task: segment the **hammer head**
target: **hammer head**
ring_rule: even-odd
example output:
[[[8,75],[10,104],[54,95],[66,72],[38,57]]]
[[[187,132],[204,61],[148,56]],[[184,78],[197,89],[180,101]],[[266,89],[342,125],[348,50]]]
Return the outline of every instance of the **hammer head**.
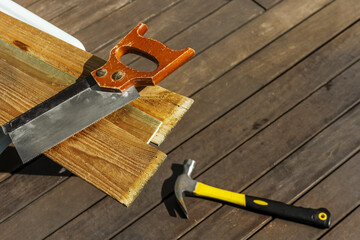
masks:
[[[191,178],[191,174],[193,170],[195,167],[195,161],[190,159],[186,159],[184,163],[184,169],[182,174],[178,176],[178,177],[175,183],[175,195],[179,203],[182,210],[188,219],[188,215],[187,211],[183,197],[185,193],[191,194],[194,193],[196,186],[197,182]]]

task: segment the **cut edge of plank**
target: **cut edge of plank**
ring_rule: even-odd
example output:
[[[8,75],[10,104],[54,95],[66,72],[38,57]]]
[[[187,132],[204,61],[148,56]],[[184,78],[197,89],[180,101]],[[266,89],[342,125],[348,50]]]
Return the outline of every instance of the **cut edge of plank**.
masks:
[[[189,98],[184,98],[180,104],[178,106],[173,112],[171,117],[167,119],[165,119],[163,123],[159,128],[157,132],[155,132],[153,138],[151,138],[151,143],[152,143],[158,146],[162,143],[171,131],[177,124],[189,109],[194,102],[194,100]]]
[[[135,200],[142,190],[146,184],[148,182],[158,169],[162,163],[163,163],[167,156],[166,154],[160,151],[159,151],[152,161],[149,163],[147,167],[143,172],[133,184],[131,187],[132,190],[129,193],[126,199],[124,199],[120,202],[124,204],[125,206],[129,207],[134,200]]]

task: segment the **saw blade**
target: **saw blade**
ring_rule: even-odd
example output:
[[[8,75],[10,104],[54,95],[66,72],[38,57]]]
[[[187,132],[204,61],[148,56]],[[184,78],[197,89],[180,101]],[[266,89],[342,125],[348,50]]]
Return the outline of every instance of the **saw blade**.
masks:
[[[18,117],[9,122],[2,127],[4,133],[10,137],[23,163],[27,162],[54,146],[108,115],[134,100],[140,96],[135,87],[131,87],[123,92],[105,91],[98,86],[91,76],[76,83],[60,92],[53,97],[31,109]]]

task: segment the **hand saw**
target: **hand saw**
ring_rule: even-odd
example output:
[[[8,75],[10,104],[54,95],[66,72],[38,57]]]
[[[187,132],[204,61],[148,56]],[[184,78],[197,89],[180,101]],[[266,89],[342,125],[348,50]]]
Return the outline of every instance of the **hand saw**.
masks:
[[[101,67],[91,72],[90,76],[79,81],[50,98],[5,124],[0,129],[0,154],[12,141],[23,163],[27,162],[54,146],[115,111],[139,97],[137,87],[152,86],[158,83],[188,60],[194,55],[194,50],[190,48],[179,50],[172,50],[159,41],[149,38],[143,37],[148,28],[145,24],[140,23],[111,50],[109,60]],[[133,69],[122,62],[119,58],[129,53],[136,54],[146,58],[157,64],[157,68],[151,72],[143,72]]]

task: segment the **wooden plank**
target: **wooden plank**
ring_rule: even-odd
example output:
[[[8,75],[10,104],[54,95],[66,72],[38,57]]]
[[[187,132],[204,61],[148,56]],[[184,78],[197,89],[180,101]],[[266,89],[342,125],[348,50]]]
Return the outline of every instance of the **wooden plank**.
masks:
[[[35,200],[45,192],[43,191],[48,191],[53,187],[67,179],[70,174],[68,171],[64,171],[62,167],[43,155],[36,159],[34,163],[27,166],[11,176],[7,181],[3,182],[0,186],[0,202],[2,203],[0,207],[0,222],[4,221],[7,218],[27,205],[31,201]]]
[[[179,95],[175,93],[159,87],[153,88],[149,87],[140,92],[141,98],[129,104],[136,109],[146,112],[148,116],[153,116],[157,118],[161,124],[158,128],[160,128],[156,131],[152,131],[155,126],[150,126],[147,131],[155,134],[148,140],[157,145],[160,145],[165,139],[175,126],[189,109],[194,102],[191,98],[179,97]],[[142,131],[137,135],[143,135],[143,130],[139,129]],[[161,104],[161,108],[157,107]],[[140,118],[139,121],[144,119]],[[114,116],[110,115],[109,117]]]
[[[0,108],[2,113],[0,117],[0,124],[2,125],[41,102],[56,94],[59,91],[63,89],[64,85],[76,81],[74,77],[59,70],[45,63],[2,41],[0,41],[1,48],[0,53],[2,60],[0,64],[0,70],[4,73],[1,79],[1,88],[4,93],[1,102]],[[149,142],[152,137],[157,131],[161,124],[161,121],[131,106],[126,107],[109,116],[107,119],[121,127],[145,142]]]
[[[98,128],[109,127],[107,132],[91,131],[84,131],[80,134],[81,138],[74,138],[59,144],[65,149],[71,149],[84,152],[84,147],[88,148],[88,152],[80,155],[102,163],[97,165],[94,163],[93,169],[89,169],[85,162],[79,159],[77,164],[70,164],[69,161],[77,161],[67,152],[61,157],[54,149],[50,150],[45,153],[59,163],[66,166],[69,170],[77,174],[101,189],[118,200],[127,205],[131,203],[141,189],[154,172],[153,167],[157,168],[165,158],[164,154],[131,135],[109,121],[105,119],[96,124],[104,124]],[[61,78],[67,73],[61,73],[59,78],[54,77],[59,71],[50,66],[47,66],[45,72],[35,71],[46,65],[38,60],[21,50],[17,50],[13,47],[0,49],[4,50],[1,65],[1,86],[3,94],[0,105],[2,111],[1,120],[3,124],[41,102],[54,95],[63,88],[65,84],[74,80],[71,76],[66,78]],[[104,139],[111,146],[106,146],[108,151],[102,151],[103,144],[98,146],[94,145],[85,145],[80,141],[83,139],[88,139],[84,142],[92,143],[95,139]],[[131,172],[123,168],[129,166],[129,160],[126,156],[129,152],[133,154],[133,164]],[[31,61],[19,63],[18,58],[26,59]],[[119,141],[115,139],[127,139],[129,144]],[[19,53],[27,57],[15,57],[16,53]],[[141,125],[141,121],[133,121],[132,123]],[[140,155],[142,158],[141,162],[135,160]],[[19,23],[3,15],[2,15],[6,19]],[[2,34],[5,39],[9,40],[6,34]],[[26,52],[29,48],[21,45]],[[91,153],[91,148],[95,153],[96,151],[100,154]],[[133,125],[129,125],[129,129],[132,129]],[[153,131],[148,138],[154,135]],[[79,145],[70,146],[70,143]],[[99,171],[102,175],[98,178]],[[16,41],[12,43],[19,45]],[[3,42],[3,47],[7,44]],[[54,79],[61,80],[55,82]],[[140,119],[144,122],[144,117]],[[113,165],[113,170],[109,167]],[[109,132],[110,129],[115,133]],[[151,119],[150,115],[147,119]],[[134,152],[138,152],[137,156]],[[66,155],[68,159],[64,158]],[[119,185],[123,187],[116,187]]]
[[[344,111],[359,101],[359,87],[356,81],[360,75],[360,61],[358,64],[342,74],[331,82],[332,86],[329,90],[324,86],[299,105],[264,130],[200,176],[198,180],[210,185],[238,192],[258,178],[290,154]],[[360,120],[354,117],[360,112],[360,106],[354,111],[347,118],[330,128],[315,141],[292,155],[284,161],[292,164],[300,162],[297,173],[279,166],[279,170],[273,170],[265,176],[281,177],[281,179],[262,178],[245,191],[248,194],[277,200],[288,201],[286,197],[293,196],[289,189],[299,191],[313,183],[325,173],[331,169],[344,157],[358,147],[360,140],[356,133],[358,129],[354,127]],[[246,236],[247,231],[253,230],[254,225],[249,212],[240,222],[236,219],[238,215],[233,216],[228,213],[237,212],[238,208],[227,206],[218,211],[222,204],[215,201],[205,201],[201,199],[187,199],[187,206],[190,219],[170,218],[167,208],[176,204],[175,198],[169,198],[162,204],[120,233],[117,238],[131,238],[146,233],[147,238],[161,237],[163,233],[168,237],[174,238],[178,237],[192,229],[189,239],[199,236],[206,238],[215,238],[238,239],[242,236]],[[200,159],[197,164],[202,168],[204,159],[196,157],[192,159]],[[342,147],[342,142],[350,138],[346,145]],[[205,219],[207,219],[194,229],[192,228]],[[303,176],[308,176],[307,180],[303,180]],[[257,189],[264,189],[264,191],[254,191]],[[242,223],[234,226],[234,222]],[[166,234],[162,229],[167,228]],[[215,146],[207,144],[209,148]],[[291,169],[298,169],[291,165]],[[284,185],[286,181],[289,181],[288,185]],[[285,174],[280,173],[291,173],[293,175]],[[305,173],[311,169],[311,173]],[[296,184],[291,182],[292,178]],[[351,100],[348,95],[352,95]],[[222,140],[218,138],[218,143]],[[313,154],[310,158],[309,154]]]
[[[87,128],[63,142],[48,150],[45,155],[49,157],[80,177],[93,184],[97,187],[122,203],[129,206],[139,193],[142,188],[155,172],[167,155],[148,145],[105,119],[103,119]]]
[[[354,32],[350,31],[337,39],[307,61],[291,70],[280,79],[270,85],[233,111],[169,154],[169,160],[165,162],[150,182],[144,189],[144,193],[127,209],[120,206],[111,199],[106,198],[72,221],[53,235],[53,239],[70,237],[72,233],[82,238],[89,238],[93,235],[100,234],[98,238],[106,238],[126,227],[133,216],[138,216],[149,210],[163,198],[172,192],[176,174],[181,171],[177,164],[182,164],[184,159],[189,158],[198,159],[198,164],[194,176],[215,162],[230,151],[247,140],[268,124],[256,125],[259,119],[267,119],[271,122],[290,109],[319,86],[324,84],[354,61],[359,58],[360,53],[356,50],[359,37],[355,28]],[[292,141],[292,146],[287,145],[286,141],[296,135],[297,131],[283,140],[285,149],[283,155],[312,134],[314,129],[318,129],[329,122],[351,104],[354,99],[347,103],[343,102],[339,103],[335,97],[325,94],[325,100],[319,100],[319,104],[326,103],[322,108],[328,113],[315,114],[319,119],[307,119],[306,123],[315,127],[307,127],[308,131],[301,132],[296,141]],[[278,125],[268,129],[265,135],[267,140],[261,141],[262,136],[252,141],[251,154],[237,157],[234,161],[247,158],[250,162],[256,159],[262,159],[271,156],[274,162],[281,156],[280,150],[275,148],[268,148],[269,152],[260,155],[259,149],[264,141],[273,142],[271,132],[276,132],[282,135],[286,128],[292,121],[301,120],[294,114],[286,120],[281,121]],[[301,114],[306,110],[317,112],[317,107],[308,105],[299,110]],[[232,131],[224,131],[224,126],[232,126]],[[97,221],[88,223],[88,219],[96,216]],[[312,66],[320,66],[310,71],[303,71]],[[294,92],[288,90],[299,87],[295,97]],[[208,154],[212,147],[216,148],[212,155]],[[282,126],[279,132],[275,131],[277,126]],[[357,57],[348,58],[353,52]],[[335,64],[331,64],[335,59],[339,61]],[[310,113],[304,113],[304,117],[312,114]],[[335,51],[342,48],[345,52]],[[333,102],[329,102],[326,98],[331,98]],[[338,111],[333,106],[339,106]],[[262,105],[269,101],[269,105]],[[349,86],[350,90],[357,91]],[[222,147],[214,147],[220,144]],[[174,176],[171,169],[175,171]],[[346,104],[341,106],[337,104]],[[168,216],[167,212],[164,217]]]
[[[359,239],[360,237],[360,230],[359,226],[360,222],[360,209],[358,206],[357,209],[348,216],[338,225],[323,237],[322,239],[327,240],[342,240],[355,239]],[[354,174],[357,176],[358,172]],[[354,183],[355,186],[358,183]]]
[[[81,199],[82,195],[90,195],[104,194],[89,184],[83,184],[83,188],[74,190],[73,185],[82,180],[77,177],[72,177],[56,188],[56,191],[62,193],[62,195],[66,195],[71,194],[73,197],[71,202],[64,200],[59,202],[59,195],[53,194],[54,190],[51,191],[43,197],[40,198],[28,207],[25,208],[11,218],[1,224],[0,225],[0,235],[1,239],[41,239],[44,235],[44,231],[55,230],[58,226],[59,222],[65,223],[68,219],[68,215],[63,213],[64,209],[75,207],[80,207],[86,205],[87,199]],[[73,212],[72,217],[77,216]]]
[[[212,16],[214,11],[221,11],[221,9],[226,8],[229,4],[234,5],[227,1],[205,0],[192,1],[190,0],[185,0],[179,2],[179,3],[155,16],[146,21],[149,27],[147,34],[148,36],[152,36],[162,42],[165,42],[192,26],[193,24],[197,25],[203,18],[207,18],[208,15]],[[111,48],[118,42],[115,38],[108,44],[94,51],[95,54],[106,59]],[[246,9],[249,2],[248,0],[239,0],[244,5],[244,9]],[[252,14],[252,11],[249,12],[242,10],[240,15],[245,15]],[[173,48],[180,49],[182,45],[172,45]],[[129,63],[136,58],[131,58],[125,63]],[[225,23],[223,27],[229,27]],[[191,42],[189,46],[194,47]],[[236,17],[241,19],[243,17]]]
[[[264,86],[275,79],[285,71],[351,24],[358,18],[358,12],[352,10],[352,6],[338,14],[338,4],[336,4],[322,10],[317,14],[311,17],[278,39],[262,50],[220,77],[217,81],[199,91],[192,97],[195,101],[191,110],[179,123],[179,127],[177,127],[161,148],[164,152],[168,152],[175,147],[183,142],[194,134],[249,97],[260,88]],[[340,19],[329,17],[336,14],[341,15]],[[336,58],[332,58],[333,60],[329,64],[336,65]],[[342,50],[334,48],[330,53]],[[308,36],[305,42],[302,36]],[[357,31],[359,31],[359,25],[357,25]],[[323,64],[319,62],[315,64]]]
[[[136,1],[103,17],[94,24],[88,26],[72,35],[80,40],[88,51],[92,52],[101,47],[107,44],[114,39],[117,39],[127,33],[140,22],[146,21],[148,19],[155,16],[180,1],[181,0],[166,0],[162,1],[150,0],[139,0],[141,1]],[[96,33],[96,37],[92,36]]]
[[[79,4],[81,4],[81,0],[66,1],[62,1],[60,2],[56,0],[41,0],[34,2],[26,7],[27,9],[40,17],[45,19],[48,21],[56,17],[73,8]]]
[[[124,204],[129,205],[137,195],[140,190],[165,158],[164,154],[126,132],[106,119],[103,119],[90,128],[84,130],[78,134],[61,143],[48,151],[44,154],[73,172],[101,189]],[[2,113],[1,118],[3,124],[37,104],[56,94],[57,91],[44,83],[51,82],[52,78],[46,77],[44,73],[37,73],[32,67],[35,61],[31,61],[31,65],[26,68],[21,68],[24,64],[18,65],[11,55],[4,54],[5,58],[3,58],[0,64],[0,70],[3,74],[0,75],[1,89],[3,93],[1,108]],[[141,121],[131,123],[141,124],[144,119]],[[92,162],[92,167],[88,166],[88,162]],[[77,157],[73,156],[76,151]],[[152,131],[150,136],[154,134]]]
[[[118,11],[120,14],[122,8],[125,6],[133,3],[133,1],[127,0],[115,0],[92,1],[90,4],[89,1],[83,0],[78,0],[76,4],[72,4],[73,6],[62,13],[55,16],[44,16],[44,18],[61,29],[68,33],[72,35],[80,30],[85,28],[95,23],[113,12]],[[48,5],[48,1],[45,0],[43,3],[38,4],[43,7]],[[64,2],[62,1],[55,0],[56,5],[60,5]],[[47,14],[51,13],[51,11],[46,10]]]
[[[188,96],[194,93],[215,80],[225,72],[228,71],[236,65],[280,36],[293,27],[330,2],[330,0],[306,1],[286,0],[265,12],[260,17],[255,19],[225,38],[213,45],[201,54],[198,54],[191,60],[183,66],[183,73],[175,72],[168,79],[181,79],[182,84],[175,84],[164,81],[161,85],[170,90]]]
[[[298,197],[309,189],[340,164],[348,159],[359,147],[359,137],[354,133],[358,131],[359,113],[360,109],[358,105],[355,109],[336,122],[306,145],[287,159],[273,170],[267,174],[245,191],[246,194],[268,198],[290,203],[297,199]],[[247,238],[260,229],[262,225],[269,221],[271,217],[255,213],[231,206],[224,206],[208,218],[186,236],[187,239],[200,234],[205,237],[207,236],[215,238],[219,236],[230,238]],[[199,205],[197,201],[189,201],[194,204]],[[314,229],[314,231],[321,232],[321,229]],[[271,182],[276,179],[280,181]],[[202,210],[197,207],[198,212]],[[211,205],[221,205],[216,203]],[[350,141],[348,137],[352,137]]]
[[[282,0],[253,0],[266,9],[268,9],[272,7],[276,4],[280,2]]]
[[[89,75],[92,70],[104,64],[105,61],[89,53],[72,46],[56,38],[42,32],[4,14],[0,12],[0,18],[2,23],[0,26],[0,39],[14,46],[46,63],[66,73],[59,75],[55,86],[52,82],[51,87],[56,87],[57,92],[61,90],[73,83],[80,77]],[[172,94],[171,99],[154,97],[154,101],[164,107],[163,113],[181,114],[179,116],[173,115],[162,116],[162,111],[159,111],[159,116],[152,116],[157,119],[170,117],[179,120],[184,112],[188,109],[190,100],[178,94]],[[178,121],[172,120],[165,124],[161,124],[160,131],[164,134],[163,139],[169,133],[165,130],[171,130]],[[148,100],[142,102],[150,106],[143,108],[148,110],[154,104],[149,96]],[[157,86],[155,87],[149,87],[155,91],[167,91],[162,88]],[[143,98],[153,91],[147,90],[140,93]],[[136,136],[137,132],[132,128],[125,129],[132,134]],[[129,109],[123,113],[135,114],[140,112],[132,112],[130,107],[124,106]],[[125,116],[122,122],[126,122],[129,116]],[[44,64],[40,64],[40,69],[44,69]],[[25,54],[19,54],[22,56],[28,56]],[[177,112],[176,108],[181,108]],[[48,46],[44,49],[42,46]],[[66,74],[67,78],[64,77]],[[53,54],[55,52],[58,54]],[[140,118],[144,115],[142,114]]]
[[[165,94],[167,95],[171,94],[171,96],[174,96],[172,97],[166,97],[169,99],[174,99],[176,100],[175,96],[172,95],[174,94],[168,91],[165,92],[163,89],[161,92],[161,95],[159,91],[159,97],[160,95],[162,99]],[[184,104],[173,101],[174,102],[170,104],[176,105],[174,104],[181,105],[185,106],[187,104]],[[180,116],[180,115],[170,113],[169,115],[176,116]],[[163,110],[159,109],[151,108],[154,110],[161,110],[163,112],[162,114],[164,115]],[[149,100],[147,98],[143,98],[139,100],[145,99],[143,100],[147,101]],[[221,18],[222,16],[223,15],[225,14],[223,12],[222,15],[220,15]],[[162,119],[165,121],[166,121],[166,119]],[[159,136],[162,137],[163,140],[163,137],[161,135]],[[252,6],[254,5],[250,5],[248,6]],[[149,93],[151,93],[150,90]],[[154,91],[151,92],[154,93]],[[154,94],[151,95],[154,96]],[[177,120],[179,119],[174,119]],[[244,3],[246,3],[245,1]],[[233,5],[232,7],[234,7]],[[250,14],[249,16],[251,16]],[[140,105],[139,107],[141,107]],[[178,118],[180,117],[176,117]],[[246,17],[246,14],[245,15]],[[143,92],[142,93],[143,95]]]
[[[189,27],[185,28],[186,26],[176,28],[177,32],[174,37],[170,34],[174,32],[174,30],[166,32],[166,34],[162,31],[148,34],[154,34],[156,39],[160,39],[166,43],[169,47],[180,49],[186,46],[190,46],[195,49],[197,55],[213,44],[243,25],[263,12],[264,11],[250,0],[240,0],[238,1],[232,1]],[[165,24],[166,28],[174,28],[178,26],[165,20],[171,17],[172,19],[174,14],[172,10],[179,12],[181,7],[179,4],[165,12],[157,16],[149,21],[149,25],[153,26],[154,32],[157,29],[162,29]],[[134,64],[130,64],[136,69],[144,65],[149,67],[149,62],[139,61]],[[184,15],[178,17],[178,22],[181,23]],[[182,27],[185,31],[179,31]],[[232,16],[231,18],[227,16]]]
[[[345,216],[356,207],[360,204],[360,187],[358,183],[360,180],[360,176],[358,173],[360,170],[360,154],[357,154],[308,193],[295,203],[295,205],[302,206],[317,207],[326,206],[332,214],[331,226],[334,226]],[[318,229],[308,226],[286,221],[285,220],[275,219],[259,232],[252,237],[252,239],[276,238],[277,239],[296,239],[296,237],[300,236],[304,239],[313,239],[318,238],[323,234],[329,230],[327,229],[321,231]],[[356,239],[355,235],[360,236],[359,226],[353,224],[360,221],[358,220],[352,219],[352,222],[348,221],[352,218],[350,216],[350,219],[345,219],[345,225],[341,222],[339,226],[335,226],[342,235],[335,239]],[[341,224],[345,229],[341,230]],[[349,188],[343,186],[351,186]]]
[[[27,7],[32,4],[38,1],[39,0],[17,0],[13,1],[20,5],[26,8]]]

